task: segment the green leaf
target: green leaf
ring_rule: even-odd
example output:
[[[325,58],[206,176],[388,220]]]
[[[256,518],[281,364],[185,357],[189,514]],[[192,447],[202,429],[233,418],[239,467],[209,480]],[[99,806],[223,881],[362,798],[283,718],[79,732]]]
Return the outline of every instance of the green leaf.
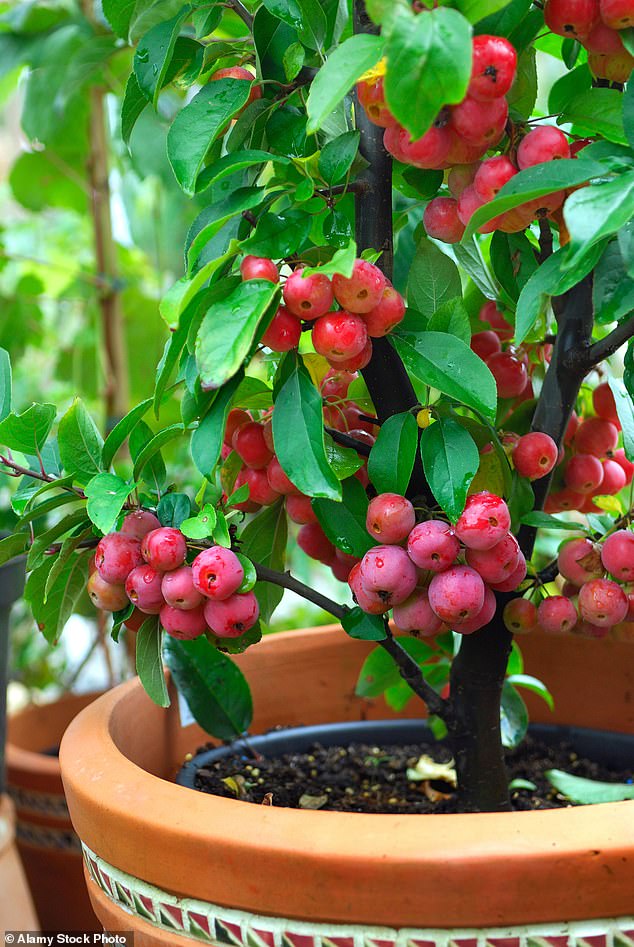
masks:
[[[364,612],[358,607],[354,607],[345,614],[341,621],[343,628],[350,637],[357,639],[369,641],[375,641],[384,640],[387,636],[385,625],[385,621],[382,616],[370,615]]]
[[[280,572],[284,570],[287,535],[287,518],[283,502],[278,502],[270,506],[265,507],[253,517],[241,533],[241,553],[252,561]],[[268,623],[283,595],[283,589],[270,583],[258,582],[254,588],[260,607],[260,618]]]
[[[477,446],[468,431],[454,420],[441,418],[422,432],[420,448],[425,475],[434,496],[454,524],[464,509],[469,488],[479,466],[479,454]]]
[[[182,521],[179,528],[186,537],[193,539],[205,539],[211,536],[217,520],[215,508],[210,504],[206,504],[197,516],[186,519]]]
[[[35,621],[49,643],[56,644],[65,625],[71,615],[80,596],[84,590],[87,582],[89,552],[83,555],[71,558],[65,567],[57,576],[56,580],[49,588],[47,597],[45,593],[48,576],[54,564],[54,557],[47,557],[46,561],[29,575],[26,583],[24,597],[31,607]]]
[[[505,681],[503,685],[501,707],[500,711],[501,723],[502,745],[507,749],[512,749],[518,746],[526,736],[529,720],[526,706],[522,698],[512,684]]]
[[[225,155],[211,164],[201,172],[197,180],[196,188],[197,192],[201,192],[213,184],[227,177],[252,167],[270,162],[276,164],[287,165],[291,163],[288,156],[272,154],[268,152],[254,149],[246,149]]]
[[[566,261],[566,268],[576,267],[587,249],[606,237],[615,233],[634,216],[634,171],[630,171],[608,181],[603,181],[575,191],[564,204],[564,218],[570,234],[570,255]]]
[[[4,349],[0,347],[0,422],[4,421],[11,412],[12,394],[12,380],[11,363],[9,353]]]
[[[316,273],[330,277],[336,274],[340,274],[348,278],[352,275],[354,265],[357,255],[357,249],[356,242],[351,239],[346,247],[337,250],[328,263],[312,267],[305,267],[302,272],[303,277],[307,277]]]
[[[534,511],[521,516],[520,524],[544,529],[573,531],[577,532],[584,531],[580,524],[562,520],[553,515],[545,513],[541,511]]]
[[[138,482],[146,467],[150,465],[150,471],[143,476],[146,483],[156,482],[159,490],[165,478],[163,472],[158,478],[153,469],[153,463],[157,455],[163,446],[183,434],[184,428],[182,424],[177,423],[161,430],[144,443],[135,458],[133,474],[133,479]],[[134,434],[140,431],[141,426],[147,427],[144,422],[140,422],[135,429]],[[164,470],[164,465],[161,458],[161,465]],[[148,428],[150,435],[152,430]]]
[[[604,88],[590,88],[569,99],[557,120],[558,124],[570,123],[575,125],[575,131],[586,132],[594,135],[601,134],[610,141],[619,144],[627,144],[627,138],[623,127],[622,97],[621,93],[614,89]]]
[[[368,506],[368,499],[363,487],[355,477],[351,477],[342,483],[342,503],[321,498],[313,500],[312,506],[326,535],[335,546],[346,553],[361,557],[375,544],[366,528],[366,518]]]
[[[243,580],[237,591],[240,595],[252,590],[255,586],[257,582],[257,572],[252,562],[245,556],[237,552],[237,556],[243,568],[244,576]]]
[[[353,448],[345,448],[335,442],[329,433],[325,433],[324,438],[325,449],[328,462],[338,480],[345,480],[351,476],[363,466],[363,461]]]
[[[50,545],[73,530],[78,526],[84,527],[87,522],[86,512],[83,507],[64,515],[62,519],[38,535],[33,541],[28,552],[27,563],[27,569],[38,569],[45,560],[47,551]]]
[[[152,27],[140,40],[135,51],[133,66],[139,87],[156,108],[160,91],[172,57],[181,26],[189,14],[191,9],[188,3],[172,18],[161,22]]]
[[[462,296],[462,286],[459,271],[455,263],[427,238],[422,238],[417,248],[408,276],[407,294],[408,306],[429,317],[446,301]]]
[[[386,100],[394,116],[417,140],[427,131],[444,105],[456,104],[464,99],[471,75],[472,65],[470,24],[462,14],[446,7],[438,7],[413,18],[409,13],[397,18],[386,42],[387,71],[385,81]]]
[[[241,251],[257,256],[265,256],[272,259],[278,259],[291,255],[299,250],[307,240],[311,226],[311,218],[304,211],[296,210],[288,210],[281,213],[266,213],[259,218],[256,228],[252,235],[241,243]]]
[[[554,84],[549,92],[548,109],[553,114],[562,112],[570,100],[580,93],[592,88],[592,75],[586,62],[563,74]]]
[[[456,336],[467,344],[471,342],[471,331],[469,317],[465,305],[460,297],[444,302],[434,313],[426,326],[426,331],[446,332]]]
[[[191,503],[188,495],[177,493],[171,493],[162,497],[157,506],[157,515],[162,526],[167,526],[176,528],[180,528],[181,523],[191,515]]]
[[[523,287],[538,267],[533,246],[524,232],[506,234],[501,231],[495,231],[492,237],[490,247],[490,261],[495,276],[502,288],[508,295],[512,302],[516,302]]]
[[[51,591],[54,587],[59,575],[64,571],[68,562],[73,556],[82,542],[94,536],[92,525],[90,525],[85,529],[74,533],[63,540],[59,551],[54,558],[53,564],[48,574],[44,594],[44,603],[48,602],[48,597]],[[85,554],[80,551],[79,555]]]
[[[552,695],[545,685],[538,679],[532,676],[521,673],[512,674],[507,677],[507,682],[515,687],[522,687],[541,697],[547,705],[551,711],[554,711],[555,703]]]
[[[223,132],[227,124],[245,105],[252,85],[243,80],[227,78],[209,82],[179,113],[170,128],[167,137],[167,149],[168,157],[178,183],[187,194],[194,195],[197,177],[210,146]]]
[[[608,381],[615,400],[618,417],[622,427],[623,444],[627,458],[634,462],[634,403],[631,396],[626,389],[624,383],[619,379],[611,377]]]
[[[287,82],[291,82],[297,77],[303,66],[305,61],[305,49],[298,41],[297,43],[292,43],[288,46],[283,55],[283,63],[284,71]]]
[[[273,414],[273,437],[276,455],[284,471],[299,490],[309,496],[340,500],[342,495],[339,481],[329,465],[324,446],[324,431],[321,395],[313,384],[305,367],[294,355],[294,365],[277,397]]]
[[[246,358],[257,335],[259,325],[271,306],[276,303],[279,295],[278,286],[268,281],[259,279],[242,282],[227,297],[212,304],[202,322],[196,340],[196,362],[200,376],[201,385],[204,390],[219,388],[237,372]]]
[[[308,123],[306,131],[310,134],[318,131],[361,76],[378,62],[383,52],[383,41],[381,37],[367,34],[356,34],[346,40],[333,51],[312,82],[307,102]]]
[[[463,242],[476,232],[479,227],[493,218],[520,205],[559,190],[580,185],[603,173],[603,168],[596,162],[583,158],[574,158],[542,163],[522,170],[502,187],[495,198],[481,207],[473,214],[465,231]]]
[[[263,6],[257,10],[254,20],[253,29],[253,35],[257,57],[258,72],[264,79],[285,82],[286,77],[283,65],[283,57],[286,50],[298,40],[297,31],[287,23],[281,21]]]
[[[418,442],[418,428],[414,418],[408,411],[386,419],[379,429],[375,443],[371,449],[368,461],[368,474],[371,482],[379,493],[390,492],[405,494],[409,484],[415,461]]]
[[[321,151],[318,161],[319,172],[328,185],[335,185],[345,178],[357,154],[360,137],[360,131],[349,131],[329,141]]]
[[[146,399],[137,405],[117,423],[107,436],[103,445],[101,459],[101,463],[104,468],[109,468],[113,460],[118,451],[139,422],[147,412],[152,404],[152,399]]]
[[[510,0],[457,0],[456,7],[471,23],[476,23],[486,17],[496,13],[500,10],[507,6]]]
[[[193,432],[190,444],[192,458],[199,472],[209,479],[214,468],[220,458],[226,425],[227,418],[235,395],[242,382],[242,374],[238,373],[219,390],[209,409],[199,423],[197,429]]]
[[[626,86],[625,90],[622,94],[623,106],[623,126],[630,146],[634,149],[634,87],[630,81]]]
[[[102,533],[107,534],[113,530],[118,516],[134,486],[127,483],[120,477],[110,473],[99,473],[88,482],[85,489],[87,499],[87,512],[90,519]]]
[[[9,413],[0,423],[0,443],[12,450],[31,455],[37,454],[43,447],[49,434],[55,419],[56,412],[54,404],[33,404],[21,414]]]
[[[60,421],[58,432],[59,451],[63,466],[66,472],[75,476],[80,482],[85,483],[102,470],[102,458],[103,440],[96,426],[81,399],[77,398]]]
[[[256,187],[243,187],[231,192],[224,200],[214,202],[203,210],[193,223],[187,236],[186,245],[187,273],[192,274],[199,259],[209,241],[218,233],[227,222],[245,211],[258,206],[262,201],[264,189]]]
[[[207,733],[220,740],[234,740],[247,730],[251,722],[253,714],[252,700],[248,684],[241,671],[231,659],[219,651],[203,636],[193,640],[181,641],[168,636],[165,645],[166,658],[170,671],[178,689],[185,699],[196,721]]]
[[[164,674],[161,650],[163,632],[159,624],[158,616],[150,616],[143,624],[137,633],[136,640],[136,670],[144,689],[153,702],[164,709],[170,705],[170,701]]]
[[[569,248],[564,246],[546,259],[535,271],[525,284],[520,293],[517,304],[515,330],[515,343],[520,344],[528,335],[540,316],[545,312],[551,296],[559,295],[570,289],[594,268],[603,251],[603,245],[596,244],[583,259],[575,270],[568,270]]]
[[[618,320],[634,310],[634,280],[627,272],[625,263],[618,240],[612,240],[606,248],[604,253],[594,271],[593,286],[593,301],[595,320],[602,325]]]
[[[4,564],[19,555],[23,553],[26,549],[28,541],[28,533],[22,532],[15,532],[1,539],[0,540],[0,566]]]
[[[105,17],[115,33],[123,39],[127,39],[131,20],[136,4],[136,0],[102,0],[102,9]]]
[[[634,785],[605,782],[579,777],[557,769],[545,771],[546,776],[557,792],[574,802],[584,805],[591,804],[610,803],[634,799]]]
[[[391,655],[381,647],[376,647],[367,657],[361,668],[355,691],[357,696],[371,699],[381,696],[387,688],[394,686],[402,680],[399,669]],[[438,653],[428,645],[417,639],[409,637],[398,637],[399,644],[416,662],[420,666]]]
[[[425,332],[415,335],[400,335],[397,329],[392,335],[393,342],[407,369],[421,381],[481,413],[491,421],[495,420],[497,408],[497,390],[495,380],[487,367],[464,341],[447,333]]]
[[[176,282],[164,296],[159,305],[159,311],[171,330],[178,328],[180,317],[185,311],[196,295],[203,287],[206,282],[212,278],[217,271],[235,257],[236,251],[232,246],[223,256],[206,262],[192,277],[183,277]]]

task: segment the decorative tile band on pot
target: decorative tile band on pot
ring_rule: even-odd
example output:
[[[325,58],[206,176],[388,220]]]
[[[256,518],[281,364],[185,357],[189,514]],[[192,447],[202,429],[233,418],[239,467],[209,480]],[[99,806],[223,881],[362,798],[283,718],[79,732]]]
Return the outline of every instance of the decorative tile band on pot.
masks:
[[[65,796],[58,794],[44,793],[14,785],[8,785],[8,792],[17,810],[45,815],[60,819],[69,820],[69,814]]]
[[[634,947],[634,917],[516,926],[511,928],[455,929],[370,928],[353,924],[321,924],[253,914],[191,899],[179,898],[112,867],[82,843],[85,862],[89,876],[110,901],[126,912],[147,922],[159,929],[199,939],[203,943],[241,947]]]
[[[57,828],[30,823],[20,819],[16,825],[16,837],[20,843],[34,846],[43,849],[49,849],[77,853],[81,852],[81,842],[72,829],[64,828]]]

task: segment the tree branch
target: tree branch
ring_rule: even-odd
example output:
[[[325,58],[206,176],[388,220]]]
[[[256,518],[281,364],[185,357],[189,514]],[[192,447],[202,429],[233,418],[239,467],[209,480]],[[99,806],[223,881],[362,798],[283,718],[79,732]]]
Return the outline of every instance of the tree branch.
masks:
[[[238,15],[242,20],[251,32],[253,25],[253,17],[240,0],[226,0],[225,6],[226,6]]]
[[[289,590],[309,601],[331,614],[341,621],[349,611],[348,607],[340,605],[294,577],[288,572],[283,573],[269,568],[257,562],[253,562],[258,579]]]
[[[632,315],[602,339],[588,346],[581,354],[579,361],[589,370],[616,352],[621,346],[634,337],[634,315]]]
[[[12,473],[5,471],[8,476],[16,477],[25,476],[48,483],[53,483],[58,479],[44,471],[40,472],[20,465],[3,455],[0,455],[0,465],[13,471]],[[59,483],[59,488],[68,492],[72,492],[82,499],[86,499],[86,494],[79,488]]]
[[[369,456],[371,449],[370,445],[360,441],[344,432],[340,432],[335,429],[326,426],[325,430],[333,439],[337,443],[345,447],[351,448],[361,455],[367,457]]]

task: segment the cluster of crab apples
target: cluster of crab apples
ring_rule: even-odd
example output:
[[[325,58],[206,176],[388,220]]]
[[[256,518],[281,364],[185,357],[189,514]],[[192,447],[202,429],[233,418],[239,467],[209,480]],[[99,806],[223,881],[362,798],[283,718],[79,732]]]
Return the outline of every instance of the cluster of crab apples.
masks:
[[[333,366],[350,371],[355,371],[365,367],[372,357],[372,339],[386,336],[405,316],[405,301],[377,266],[363,259],[356,259],[350,277],[339,274],[331,276],[318,272],[306,273],[304,267],[299,267],[286,277],[282,291],[284,303],[277,310],[262,337],[262,343],[274,352],[285,352],[298,347],[303,328],[310,328],[313,348]],[[243,280],[264,279],[277,284],[280,280],[280,273],[275,263],[267,258],[246,256],[239,265]]]
[[[620,32],[634,26],[634,6],[630,0],[545,0],[544,13],[545,23],[551,31],[564,37],[576,40],[588,51],[588,65],[594,76],[608,81],[622,83],[627,81],[634,66],[634,58],[624,46]]]
[[[348,581],[355,600],[362,610],[370,614],[384,614],[391,609],[396,626],[401,630],[425,636],[433,636],[448,629],[464,634],[472,633],[490,622],[496,611],[496,592],[512,592],[520,586],[527,574],[526,562],[516,539],[510,531],[511,519],[507,504],[501,497],[486,491],[469,496],[463,512],[454,526],[441,519],[431,519],[417,523],[414,507],[406,497],[390,493],[377,495],[369,504],[366,523],[369,534],[382,543],[371,548],[351,570]]]
[[[200,551],[189,565],[187,540],[178,528],[162,526],[153,512],[140,510],[128,514],[124,519],[120,530],[104,536],[97,545],[93,570],[88,582],[88,595],[99,609],[115,612],[134,606],[132,613],[123,623],[132,630],[138,630],[149,616],[157,615],[164,630],[175,638],[193,639],[209,631],[219,638],[232,638],[240,636],[253,627],[259,616],[258,603],[253,591],[240,591],[245,579],[243,566],[235,552],[221,546],[211,546]]]
[[[608,535],[600,544],[586,537],[577,537],[564,543],[558,554],[558,571],[565,581],[560,594],[545,596],[537,606],[528,598],[516,598],[506,605],[503,614],[505,624],[512,633],[526,633],[539,626],[548,633],[563,634],[570,632],[586,637],[599,638],[607,636],[611,629],[630,626],[634,619],[634,534],[628,529],[620,529]]]

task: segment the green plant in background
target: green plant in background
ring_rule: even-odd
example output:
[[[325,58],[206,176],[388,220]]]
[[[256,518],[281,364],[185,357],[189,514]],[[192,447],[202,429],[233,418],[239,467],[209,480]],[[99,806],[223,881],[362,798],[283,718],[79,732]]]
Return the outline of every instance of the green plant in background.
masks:
[[[104,342],[106,423],[98,426],[79,397],[60,416],[53,403],[12,401],[10,359],[0,362],[0,464],[19,483],[11,500],[18,519],[13,535],[0,544],[2,559],[28,551],[27,599],[46,638],[54,643],[86,585],[95,604],[114,613],[113,637],[124,623],[137,632],[137,669],[152,698],[166,704],[162,651],[198,722],[225,740],[248,728],[252,708],[247,684],[229,655],[258,641],[287,588],[333,615],[351,637],[378,642],[360,675],[359,691],[403,708],[413,695],[423,699],[454,747],[462,808],[494,810],[509,806],[501,745],[519,740],[528,724],[518,685],[549,696],[541,683],[526,676],[511,636],[540,624],[551,633],[628,634],[634,563],[629,525],[634,446],[630,347],[621,381],[606,362],[634,335],[631,236],[634,166],[629,18],[603,1],[582,15],[520,0],[443,4],[286,0],[192,4],[138,1],[91,6],[20,4],[4,14],[3,62],[29,65],[21,126],[37,147],[19,158],[10,177],[20,199],[20,176],[49,175],[40,198],[82,211],[87,184],[98,274],[95,297]],[[299,524],[298,545],[310,558],[323,562],[352,592],[324,594],[285,571],[288,521]],[[121,97],[113,182],[136,248],[118,254],[113,241],[103,108]],[[154,375],[150,338],[134,307],[150,311],[154,293],[169,334]],[[130,363],[138,373],[129,405],[121,384],[126,320]],[[569,538],[553,557],[535,545],[537,530]],[[550,84],[547,113],[537,103],[538,77]],[[185,242],[182,270],[173,261],[179,231]]]

